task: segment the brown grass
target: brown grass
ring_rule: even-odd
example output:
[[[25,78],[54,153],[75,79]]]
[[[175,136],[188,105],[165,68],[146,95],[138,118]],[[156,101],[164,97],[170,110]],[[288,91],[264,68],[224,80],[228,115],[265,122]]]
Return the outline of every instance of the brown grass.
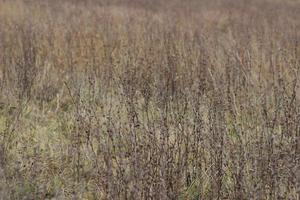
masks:
[[[145,199],[161,200],[172,199],[192,200],[209,199],[278,199],[295,200],[300,198],[300,97],[299,80],[300,58],[300,2],[296,0],[283,1],[275,0],[190,0],[186,1],[172,0],[123,0],[50,1],[0,0],[0,199],[102,199],[106,200]]]

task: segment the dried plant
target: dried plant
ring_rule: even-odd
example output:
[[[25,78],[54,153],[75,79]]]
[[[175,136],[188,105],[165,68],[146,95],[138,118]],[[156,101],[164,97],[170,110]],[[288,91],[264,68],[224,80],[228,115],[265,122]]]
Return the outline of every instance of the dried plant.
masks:
[[[180,199],[184,200],[217,199],[300,199],[300,97],[299,93],[300,57],[300,2],[291,0],[282,1],[276,0],[212,0],[190,1],[170,0],[111,0],[76,0],[50,1],[0,0],[0,199],[151,199],[155,200]]]

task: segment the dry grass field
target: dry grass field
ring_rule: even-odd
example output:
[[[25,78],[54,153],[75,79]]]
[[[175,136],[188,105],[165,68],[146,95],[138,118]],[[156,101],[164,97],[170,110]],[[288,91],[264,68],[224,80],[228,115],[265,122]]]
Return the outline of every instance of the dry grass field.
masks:
[[[221,200],[299,200],[300,194],[300,0],[104,0],[0,0],[0,200],[80,199],[121,200]]]

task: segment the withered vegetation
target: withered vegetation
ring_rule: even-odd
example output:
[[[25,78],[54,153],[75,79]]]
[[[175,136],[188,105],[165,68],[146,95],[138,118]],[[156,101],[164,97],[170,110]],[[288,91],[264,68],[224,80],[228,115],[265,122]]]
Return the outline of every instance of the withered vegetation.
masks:
[[[300,52],[300,2],[296,0],[151,0],[72,0],[0,0],[0,199],[48,199],[159,200],[242,199],[296,200],[300,198],[300,90],[299,86]]]

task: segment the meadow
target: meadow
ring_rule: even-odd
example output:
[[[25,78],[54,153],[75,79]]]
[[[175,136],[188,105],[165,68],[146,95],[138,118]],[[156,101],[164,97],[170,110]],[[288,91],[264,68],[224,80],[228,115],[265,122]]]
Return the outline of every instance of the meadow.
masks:
[[[0,0],[0,199],[7,200],[12,199],[35,200],[40,199],[135,200],[249,200],[300,200],[300,0],[151,0]]]

